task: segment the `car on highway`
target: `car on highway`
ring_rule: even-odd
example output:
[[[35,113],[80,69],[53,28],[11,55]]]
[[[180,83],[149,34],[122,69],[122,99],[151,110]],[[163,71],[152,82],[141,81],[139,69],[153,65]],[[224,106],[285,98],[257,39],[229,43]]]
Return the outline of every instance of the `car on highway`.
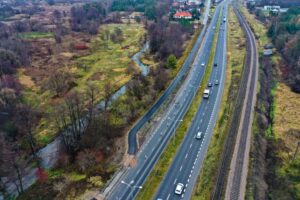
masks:
[[[209,89],[205,89],[203,94],[203,98],[209,98],[210,92],[210,90]]]
[[[214,63],[214,67],[217,67],[217,63]]]
[[[184,185],[181,183],[177,183],[175,191],[175,194],[181,195],[183,191]]]
[[[204,61],[201,65],[203,68],[205,65]]]
[[[203,132],[198,132],[196,135],[196,139],[200,140],[200,138],[201,140],[203,136]]]
[[[210,81],[208,84],[208,87],[212,87],[212,83]]]
[[[219,81],[217,80],[215,80],[215,85],[218,85],[219,83]]]
[[[215,30],[215,28],[217,27],[213,26],[213,30]]]

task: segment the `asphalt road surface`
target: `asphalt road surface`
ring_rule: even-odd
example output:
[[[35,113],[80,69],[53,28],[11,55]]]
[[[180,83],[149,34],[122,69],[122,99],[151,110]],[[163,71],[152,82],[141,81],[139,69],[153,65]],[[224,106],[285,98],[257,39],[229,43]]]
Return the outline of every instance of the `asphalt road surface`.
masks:
[[[214,62],[218,65],[213,67],[209,82],[213,83],[212,87],[210,87],[211,94],[209,98],[203,100],[193,120],[193,122],[188,131],[173,162],[169,168],[166,176],[161,184],[155,197],[155,199],[173,200],[180,199],[190,199],[198,176],[205,157],[216,120],[225,82],[226,62],[226,44],[227,22],[224,23],[223,19],[227,17],[228,3],[226,1],[217,6],[219,9],[222,5],[221,21],[216,50],[214,57]],[[185,186],[182,195],[175,194],[175,190],[177,183],[181,183]],[[201,131],[204,135],[201,139],[196,139],[196,134]],[[216,85],[214,84],[217,79],[220,84]]]
[[[125,200],[133,199],[139,191],[138,187],[142,186],[166,146],[189,107],[197,91],[205,72],[205,68],[200,65],[203,63],[207,63],[212,45],[215,31],[213,27],[216,27],[217,20],[220,12],[221,7],[218,6],[210,24],[203,39],[202,45],[198,52],[191,68],[190,72],[181,86],[162,119],[149,138],[138,153],[136,157],[137,165],[133,168],[128,168],[120,180],[106,196],[107,199],[116,200],[118,199]]]

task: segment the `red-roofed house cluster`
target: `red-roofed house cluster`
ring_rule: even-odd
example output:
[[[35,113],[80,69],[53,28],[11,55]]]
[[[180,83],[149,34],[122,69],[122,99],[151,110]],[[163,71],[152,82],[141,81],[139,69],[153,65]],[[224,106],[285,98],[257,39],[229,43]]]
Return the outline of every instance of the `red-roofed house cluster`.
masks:
[[[173,16],[173,18],[178,19],[192,19],[192,14],[190,12],[184,11],[177,11]]]
[[[187,20],[199,20],[200,16],[201,7],[203,6],[203,0],[176,0],[172,3],[172,7],[170,13],[174,20],[186,19]]]

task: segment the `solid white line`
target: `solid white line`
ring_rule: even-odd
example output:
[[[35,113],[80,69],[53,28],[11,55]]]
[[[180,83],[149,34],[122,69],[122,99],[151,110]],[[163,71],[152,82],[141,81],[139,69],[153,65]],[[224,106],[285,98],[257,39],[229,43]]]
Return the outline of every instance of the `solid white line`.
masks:
[[[170,196],[170,194],[168,194],[167,199],[168,200]]]

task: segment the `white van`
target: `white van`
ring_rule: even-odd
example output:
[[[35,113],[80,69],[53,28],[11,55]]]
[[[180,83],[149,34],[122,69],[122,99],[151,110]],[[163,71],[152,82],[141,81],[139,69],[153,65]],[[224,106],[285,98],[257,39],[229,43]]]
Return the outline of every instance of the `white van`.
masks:
[[[205,89],[204,91],[203,98],[209,98],[210,92],[210,90],[209,89]]]

